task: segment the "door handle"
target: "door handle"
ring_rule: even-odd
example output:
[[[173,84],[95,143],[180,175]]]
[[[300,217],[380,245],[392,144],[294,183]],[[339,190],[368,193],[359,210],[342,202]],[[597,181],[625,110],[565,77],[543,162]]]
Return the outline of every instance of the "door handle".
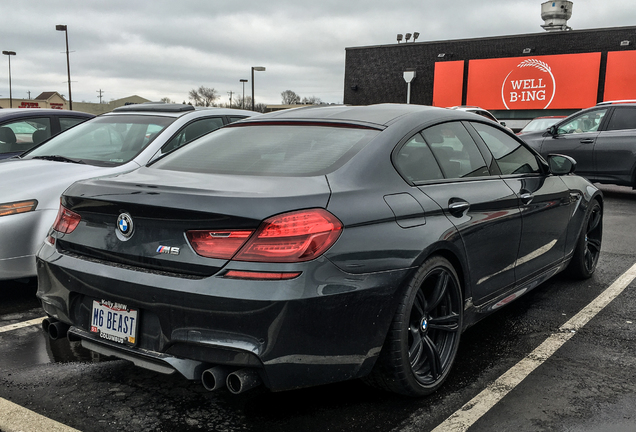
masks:
[[[587,139],[582,139],[581,138],[580,143],[585,144],[592,144],[594,143],[594,139],[589,139],[589,138]]]
[[[528,192],[524,192],[519,196],[522,202],[522,203],[526,205],[531,203],[534,197],[532,193]]]
[[[451,214],[452,215],[456,217],[461,217],[463,216],[465,211],[466,211],[470,208],[470,204],[466,201],[462,200],[458,200],[450,202],[449,201],[448,209]]]

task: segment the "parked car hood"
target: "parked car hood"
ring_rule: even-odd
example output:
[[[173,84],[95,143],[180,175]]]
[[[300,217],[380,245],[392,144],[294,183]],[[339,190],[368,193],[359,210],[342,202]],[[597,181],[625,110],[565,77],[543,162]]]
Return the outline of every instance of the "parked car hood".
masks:
[[[38,210],[59,207],[59,197],[66,188],[78,180],[111,174],[115,173],[113,167],[102,167],[85,164],[78,164],[45,160],[25,159],[19,160],[13,159],[0,162],[0,177],[2,181],[2,186],[0,190],[0,203],[5,203],[30,199],[38,199]],[[129,170],[139,166],[133,163],[116,167],[117,172],[123,169]]]

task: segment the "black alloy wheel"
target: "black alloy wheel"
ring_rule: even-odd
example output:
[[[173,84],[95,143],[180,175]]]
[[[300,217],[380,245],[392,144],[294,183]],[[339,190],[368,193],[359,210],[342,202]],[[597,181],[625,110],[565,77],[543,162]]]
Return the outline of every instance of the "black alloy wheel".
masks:
[[[600,254],[602,242],[602,227],[603,215],[602,208],[598,201],[594,200],[590,205],[583,226],[581,233],[577,242],[573,256],[567,270],[571,277],[579,279],[585,279],[591,277],[595,271],[597,266]]]
[[[384,347],[373,373],[367,380],[370,384],[398,393],[411,396],[422,396],[430,394],[439,388],[447,377],[455,358],[462,329],[463,308],[460,284],[453,266],[444,258],[435,256],[426,261],[410,281],[407,291],[394,318]]]

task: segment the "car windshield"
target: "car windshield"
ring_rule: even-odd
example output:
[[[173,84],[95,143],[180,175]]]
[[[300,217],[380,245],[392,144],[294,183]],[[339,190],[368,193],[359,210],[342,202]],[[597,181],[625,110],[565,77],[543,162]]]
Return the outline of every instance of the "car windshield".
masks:
[[[542,119],[534,119],[524,127],[521,131],[522,133],[540,131],[544,131],[554,124],[563,118],[544,118]]]
[[[37,158],[60,160],[72,160],[99,165],[118,165],[123,164],[131,160],[138,154],[166,127],[176,119],[174,117],[138,115],[117,115],[100,117],[81,124],[51,139],[42,145],[34,149],[23,157],[28,159]]]
[[[345,163],[367,143],[378,134],[379,130],[349,127],[301,124],[303,125],[248,125],[226,128],[200,138],[182,149],[169,155],[153,164],[153,168],[181,171],[221,174],[235,174],[269,176],[302,176],[323,175],[334,170]]]

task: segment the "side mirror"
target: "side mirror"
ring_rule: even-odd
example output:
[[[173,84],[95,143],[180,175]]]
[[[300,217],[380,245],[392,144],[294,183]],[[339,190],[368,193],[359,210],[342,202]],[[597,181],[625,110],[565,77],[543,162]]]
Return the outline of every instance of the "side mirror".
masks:
[[[552,125],[548,130],[549,134],[553,136],[557,135],[557,129],[556,125]]]
[[[570,174],[574,172],[576,168],[576,161],[570,156],[554,154],[550,154],[548,157],[548,161],[550,172],[555,175],[565,175]]]
[[[502,121],[503,122],[500,122],[501,125],[505,127],[506,127],[506,123]]]

